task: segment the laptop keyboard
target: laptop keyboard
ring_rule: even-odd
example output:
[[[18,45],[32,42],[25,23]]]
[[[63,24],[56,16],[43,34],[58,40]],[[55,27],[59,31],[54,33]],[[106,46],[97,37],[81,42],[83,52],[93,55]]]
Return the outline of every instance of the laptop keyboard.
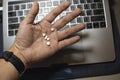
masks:
[[[79,23],[85,23],[86,25],[86,29],[91,29],[106,28],[106,24],[105,19],[104,10],[103,1],[101,0],[67,0],[71,2],[71,6],[65,11],[60,14],[55,20],[53,23],[61,17],[64,16],[76,8],[79,8],[83,10],[80,16],[79,16],[75,19],[68,23],[63,29],[67,27],[71,27]],[[13,2],[9,2],[8,5],[8,36],[15,36],[18,30],[19,23],[25,18],[28,13],[30,9],[32,6],[33,2],[29,1],[31,2],[19,1],[15,1]],[[67,1],[65,0],[42,0],[37,2],[40,4],[39,12],[34,22],[36,23],[43,19],[43,17],[46,17],[44,16],[50,12],[50,11],[61,3],[65,1]]]

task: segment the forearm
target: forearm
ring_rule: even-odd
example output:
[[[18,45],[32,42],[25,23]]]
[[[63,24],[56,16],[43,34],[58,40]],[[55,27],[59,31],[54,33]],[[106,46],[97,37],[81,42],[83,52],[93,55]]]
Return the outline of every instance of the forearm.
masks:
[[[0,80],[18,80],[19,76],[19,74],[17,70],[11,63],[4,60],[5,59],[0,59]]]

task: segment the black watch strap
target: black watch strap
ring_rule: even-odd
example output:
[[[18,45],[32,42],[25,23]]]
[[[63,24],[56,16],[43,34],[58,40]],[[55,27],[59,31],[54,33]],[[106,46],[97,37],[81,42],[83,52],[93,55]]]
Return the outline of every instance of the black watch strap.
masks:
[[[2,58],[6,60],[7,61],[11,62],[21,75],[24,71],[25,69],[25,67],[23,63],[18,57],[13,54],[13,52],[6,51],[4,52],[1,54],[0,53],[0,58]]]

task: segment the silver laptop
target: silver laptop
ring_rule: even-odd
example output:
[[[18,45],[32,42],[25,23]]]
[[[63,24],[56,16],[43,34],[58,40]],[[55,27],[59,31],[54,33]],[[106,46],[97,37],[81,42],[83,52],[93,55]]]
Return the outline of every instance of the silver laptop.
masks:
[[[85,30],[77,33],[80,34],[82,38],[79,42],[60,51],[50,59],[46,60],[45,64],[64,63],[71,65],[80,64],[86,64],[97,63],[113,61],[115,60],[115,53],[113,35],[112,30],[111,15],[110,17],[109,5],[108,0],[67,0],[71,2],[71,6],[65,11],[60,14],[55,21],[61,17],[66,15],[66,14],[70,12],[76,8],[80,8],[83,10],[82,14],[75,19],[69,23],[63,28],[61,30],[66,28],[68,27],[72,27],[72,26],[82,22],[86,24],[86,26]],[[24,18],[27,14],[31,7],[34,0],[3,0],[3,28],[4,46],[4,50],[6,50],[10,47],[14,40],[16,33],[17,33],[19,24]],[[40,5],[39,13],[34,22],[36,23],[39,21],[49,12],[55,7],[66,0],[37,0]]]

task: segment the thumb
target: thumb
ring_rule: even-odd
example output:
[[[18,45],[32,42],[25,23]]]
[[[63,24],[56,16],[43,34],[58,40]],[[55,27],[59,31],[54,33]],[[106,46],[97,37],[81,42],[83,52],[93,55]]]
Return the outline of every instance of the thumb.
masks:
[[[36,16],[39,10],[39,4],[36,2],[34,2],[31,9],[30,10],[28,14],[24,20],[25,22],[29,24],[33,23]]]

